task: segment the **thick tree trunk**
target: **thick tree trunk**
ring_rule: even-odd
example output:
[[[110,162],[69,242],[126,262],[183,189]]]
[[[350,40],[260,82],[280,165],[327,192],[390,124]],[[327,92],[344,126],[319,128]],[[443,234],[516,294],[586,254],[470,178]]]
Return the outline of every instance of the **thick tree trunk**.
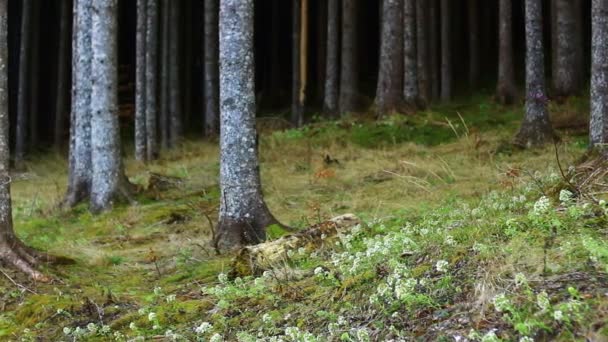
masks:
[[[357,101],[357,55],[356,42],[357,38],[356,25],[357,8],[356,4],[357,0],[342,0],[342,25],[341,48],[341,54],[339,96],[339,109],[342,114],[356,109]]]
[[[54,129],[54,146],[57,151],[61,151],[64,146],[67,104],[68,98],[68,75],[69,55],[70,47],[69,43],[70,37],[70,31],[69,27],[70,21],[70,5],[69,1],[60,1],[59,15],[60,19],[59,38],[57,65],[57,76]]]
[[[469,84],[472,90],[476,89],[479,79],[479,48],[480,44],[479,31],[479,19],[478,8],[480,4],[478,0],[469,0],[468,9],[469,44]]]
[[[147,0],[137,0],[136,11],[136,66],[135,112],[135,156],[136,160],[144,162],[147,156],[146,131],[146,67],[146,53],[147,49],[146,44],[147,5]]]
[[[451,30],[451,22],[450,17],[451,13],[450,6],[450,0],[441,0],[440,13],[441,11],[441,101],[450,101],[452,94],[452,63],[451,40],[450,36]]]
[[[218,57],[219,41],[218,30],[219,0],[205,0],[204,15],[204,65],[205,73],[204,77],[205,83],[204,89],[205,99],[205,126],[204,130],[205,136],[210,137],[216,136],[219,131],[218,123],[219,115],[219,70]]]
[[[158,103],[157,99],[158,93],[158,86],[160,82],[158,78],[158,52],[159,20],[158,9],[159,7],[158,0],[147,0],[147,10],[145,63],[146,101],[145,117],[146,133],[146,159],[150,161],[158,158],[159,153],[158,148],[157,131]]]
[[[582,5],[579,1],[569,0],[552,0],[555,11],[555,31],[553,32],[555,45],[552,50],[555,55],[552,69],[553,73],[553,86],[556,96],[569,96],[574,95],[580,92],[583,81],[583,73],[582,60],[579,56],[582,49],[582,32],[579,31],[581,26],[576,22],[582,20],[576,16],[581,13],[577,7]]]
[[[605,144],[608,144],[608,2],[604,0],[592,0],[592,61],[591,84],[591,104],[590,127],[590,146],[602,149],[605,154]]]
[[[170,18],[170,4],[171,0],[160,0],[162,4],[162,8],[161,13],[162,17],[161,58],[160,78],[159,82],[160,86],[160,98],[161,104],[160,108],[159,129],[161,141],[161,145],[163,149],[169,148],[169,135],[170,117],[169,113],[170,109],[169,90],[170,85],[169,78],[170,70],[169,66],[170,62],[170,27],[171,23]]]
[[[65,200],[65,204],[70,207],[74,206],[90,196],[92,177],[91,171],[92,167],[91,152],[91,97],[92,85],[91,72],[92,52],[91,48],[92,8],[89,0],[74,0],[74,13],[72,49],[72,94],[69,161],[68,180],[68,188]]]
[[[179,28],[180,12],[180,1],[170,0],[170,6],[169,50],[170,48],[169,65],[169,108],[170,126],[169,147],[176,147],[182,136],[182,107],[181,94],[180,71],[179,65],[180,57],[179,49],[180,45]]]
[[[220,68],[220,108],[221,118],[220,151],[220,186],[221,190],[220,211],[215,243],[218,250],[232,250],[247,244],[255,243],[265,240],[265,231],[266,227],[277,222],[268,209],[262,197],[257,150],[255,120],[254,54],[253,39],[253,0],[223,0],[220,4],[219,26],[220,30]]]
[[[412,108],[416,108],[418,105],[419,95],[417,61],[417,43],[416,20],[416,0],[403,0],[404,4],[403,11],[403,26],[404,34],[403,38],[404,78],[403,97],[405,104]]]
[[[515,84],[513,54],[512,21],[512,0],[499,0],[499,50],[498,73],[496,96],[499,103],[504,104],[513,104],[517,96],[517,90]]]
[[[292,76],[291,119],[291,123],[294,127],[298,127],[302,125],[303,109],[300,102],[301,74],[300,70],[301,60],[301,23],[302,19],[301,15],[302,7],[302,0],[292,0],[292,65]]]
[[[18,99],[17,109],[15,147],[14,158],[16,168],[22,168],[27,147],[28,121],[28,116],[31,106],[29,94],[30,84],[30,68],[31,54],[32,28],[34,5],[34,0],[24,0],[22,4],[21,33],[20,43],[19,64]]]
[[[403,16],[403,0],[383,0],[381,21],[382,25],[381,33],[379,71],[376,92],[376,102],[378,115],[382,115],[399,110],[403,103]]]
[[[91,98],[91,108],[92,112],[91,125],[92,157],[92,170],[91,211],[96,213],[110,209],[115,198],[123,197],[129,197],[128,189],[120,155],[120,141],[118,119],[118,57],[117,52],[118,6],[116,1],[98,0],[92,0],[93,9],[91,41],[93,57],[91,67],[93,80]]]
[[[429,15],[428,19],[429,23],[429,42],[430,76],[431,98],[433,100],[440,98],[441,82],[441,67],[440,63],[441,43],[442,42],[440,32],[438,32],[439,27],[438,16],[440,16],[438,2],[440,0],[427,0],[429,3]]]
[[[519,131],[515,138],[515,143],[526,148],[540,146],[553,140],[554,134],[551,124],[547,107],[547,99],[545,85],[544,59],[543,42],[542,4],[541,0],[525,0],[526,49],[526,94],[525,115]]]
[[[324,111],[329,115],[333,117],[337,116],[339,112],[338,104],[339,88],[339,41],[340,43],[339,34],[339,22],[340,0],[327,0],[328,11],[327,30],[326,67],[325,78]]]
[[[425,0],[416,0],[416,14],[417,44],[417,64],[418,74],[419,100],[424,107],[430,103],[432,94],[431,84],[430,55],[429,57],[431,43],[429,40],[430,36],[429,27],[429,1]]]

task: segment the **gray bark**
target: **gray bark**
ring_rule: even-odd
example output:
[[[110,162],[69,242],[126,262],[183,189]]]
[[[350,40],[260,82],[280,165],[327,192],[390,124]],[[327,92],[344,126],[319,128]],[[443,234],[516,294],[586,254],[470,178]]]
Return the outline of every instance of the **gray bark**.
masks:
[[[70,20],[70,5],[69,1],[60,1],[60,15],[59,44],[58,48],[56,96],[54,130],[54,146],[59,152],[64,145],[65,126],[68,96],[68,81],[69,47],[70,32],[69,28]]]
[[[581,26],[577,23],[583,18],[577,18],[577,14],[581,14],[577,7],[583,6],[580,2],[575,0],[552,0],[555,11],[555,31],[553,32],[555,45],[552,50],[554,54],[554,64],[552,68],[553,74],[553,87],[557,96],[568,96],[573,95],[579,92],[583,82],[583,71],[581,53],[582,49]]]
[[[219,131],[218,123],[219,115],[219,64],[218,60],[219,48],[218,20],[219,12],[219,0],[205,0],[204,9],[204,82],[205,113],[204,122],[205,125],[204,130],[205,136],[210,137],[216,136]]]
[[[146,129],[146,159],[150,161],[158,158],[157,122],[158,112],[158,104],[157,100],[158,92],[158,39],[159,33],[158,0],[147,0],[146,47],[145,54],[145,61],[146,65],[145,69],[146,95],[145,123]]]
[[[39,94],[38,96],[40,85],[39,77],[40,61],[40,41],[39,37],[40,27],[41,3],[35,0],[32,5],[32,13],[30,33],[31,39],[29,48],[30,50],[29,54],[30,60],[28,61],[29,67],[29,79],[28,83],[29,93],[29,107],[27,117],[29,125],[29,146],[31,150],[38,146],[39,136],[38,129],[39,121]]]
[[[450,36],[451,28],[451,22],[450,17],[451,13],[450,8],[450,0],[441,0],[440,8],[441,16],[441,101],[450,101],[452,94],[452,63],[451,40]]]
[[[526,49],[526,94],[525,115],[519,131],[515,138],[515,143],[526,148],[540,146],[548,142],[551,142],[554,136],[547,108],[547,99],[545,85],[544,59],[543,42],[542,4],[541,0],[525,0],[525,7]]]
[[[502,104],[513,104],[517,96],[517,92],[514,75],[512,24],[512,0],[499,0],[499,51],[498,74],[496,94],[498,102]]]
[[[356,19],[357,13],[356,0],[342,0],[342,19],[341,54],[339,96],[339,107],[341,113],[352,111],[356,109],[357,85],[357,60],[356,42],[357,38],[356,29]]]
[[[136,69],[135,73],[136,77],[135,94],[135,158],[139,161],[146,161],[147,152],[146,135],[146,62],[146,40],[147,8],[147,0],[137,0],[136,11]]]
[[[301,80],[300,68],[301,58],[300,50],[301,24],[301,12],[302,0],[292,0],[293,7],[292,10],[292,82],[291,117],[291,122],[294,127],[299,127],[302,125],[303,113],[303,109],[299,99]]]
[[[220,111],[221,115],[220,152],[220,182],[221,194],[219,220],[216,232],[216,247],[220,250],[231,250],[246,244],[255,243],[265,240],[265,227],[277,222],[271,214],[263,200],[260,179],[257,151],[255,120],[254,62],[253,39],[253,0],[222,0],[220,4],[219,24],[220,42]]]
[[[179,62],[180,58],[179,48],[180,44],[179,28],[180,12],[180,1],[170,1],[170,16],[169,39],[169,78],[169,116],[170,120],[169,141],[169,146],[174,147],[178,144],[182,136],[182,110],[180,74]]]
[[[328,9],[327,32],[326,65],[325,80],[324,107],[324,111],[330,115],[335,117],[338,113],[339,79],[339,20],[340,0],[328,0],[327,3]]]
[[[397,111],[402,106],[403,98],[403,10],[403,0],[383,0],[381,22],[381,33],[379,71],[376,92],[376,103],[379,116],[393,111]]]
[[[605,151],[605,146],[608,142],[608,1],[602,0],[592,0],[592,56],[591,79],[591,104],[590,127],[590,147],[600,148]]]
[[[416,0],[404,0],[403,15],[403,27],[404,33],[403,40],[404,72],[404,78],[403,97],[405,104],[413,108],[417,107],[419,95],[417,61],[417,47],[416,16]]]
[[[480,43],[479,34],[479,16],[478,12],[479,0],[469,0],[468,9],[469,19],[468,23],[469,31],[469,83],[472,90],[476,87],[479,80],[479,47]]]
[[[92,167],[91,154],[91,93],[92,89],[91,68],[92,55],[91,44],[92,10],[90,1],[84,0],[74,0],[74,7],[72,65],[72,94],[69,161],[68,180],[68,187],[65,202],[70,207],[79,203],[90,196],[92,176],[91,171]]]
[[[428,18],[429,24],[429,53],[430,65],[429,69],[430,75],[431,99],[435,100],[440,97],[441,83],[440,85],[441,77],[441,67],[440,63],[441,61],[440,57],[441,51],[441,32],[438,32],[439,23],[437,18],[440,16],[438,2],[440,0],[425,0],[429,2],[429,14]]]
[[[30,108],[30,98],[28,94],[30,78],[29,76],[30,72],[29,64],[31,60],[31,43],[33,34],[32,29],[34,2],[36,0],[24,0],[22,5],[21,34],[20,42],[19,65],[18,99],[17,108],[16,128],[15,149],[14,159],[17,168],[23,167],[23,163],[26,151],[28,128],[28,116]]]
[[[91,119],[92,167],[91,212],[96,213],[110,209],[113,205],[112,201],[120,195],[127,196],[125,180],[120,153],[120,142],[118,120],[118,60],[117,49],[118,9],[117,0],[92,0],[93,11],[91,39],[93,57],[91,65],[91,74],[94,81],[92,85],[91,102],[92,115]]]
[[[161,104],[160,108],[159,127],[161,145],[163,149],[167,149],[169,146],[169,119],[170,117],[169,112],[170,108],[169,101],[169,89],[170,85],[169,78],[170,48],[169,44],[170,38],[170,0],[160,0],[162,4],[162,8],[161,13],[162,17],[161,58],[160,78],[159,82],[160,86],[160,98]]]
[[[425,107],[430,101],[432,97],[429,52],[430,54],[429,29],[429,2],[426,0],[416,0],[416,4],[417,54],[418,85],[419,89],[419,100]]]

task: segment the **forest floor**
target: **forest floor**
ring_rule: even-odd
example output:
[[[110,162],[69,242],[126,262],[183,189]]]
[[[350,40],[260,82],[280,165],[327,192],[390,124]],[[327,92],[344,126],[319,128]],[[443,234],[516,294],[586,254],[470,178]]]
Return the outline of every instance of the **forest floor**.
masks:
[[[48,266],[44,270],[56,279],[52,284],[34,284],[12,270],[0,268],[0,340],[21,341],[196,340],[205,341],[374,341],[389,340],[454,341],[608,340],[608,207],[573,195],[571,167],[586,150],[586,99],[573,99],[564,105],[551,105],[555,125],[560,128],[561,144],[531,151],[522,151],[509,144],[522,114],[520,107],[502,107],[483,97],[468,102],[436,107],[415,116],[392,116],[379,122],[360,116],[334,123],[318,122],[300,130],[274,131],[263,127],[260,145],[262,178],[267,204],[280,221],[300,229],[344,213],[355,213],[364,223],[312,253],[290,252],[283,269],[253,277],[229,279],[232,256],[217,256],[210,245],[219,202],[217,145],[210,142],[188,142],[147,167],[127,159],[127,174],[142,190],[135,205],[117,205],[114,211],[95,217],[83,205],[73,210],[58,210],[66,185],[66,162],[61,156],[31,159],[27,172],[12,175],[16,233],[31,246],[76,259],[75,265]],[[602,199],[602,190],[593,195]]]

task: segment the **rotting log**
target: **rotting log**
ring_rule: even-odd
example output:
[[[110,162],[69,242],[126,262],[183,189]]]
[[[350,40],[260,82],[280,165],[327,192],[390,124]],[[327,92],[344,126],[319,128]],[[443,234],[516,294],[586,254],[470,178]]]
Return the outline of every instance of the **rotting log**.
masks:
[[[297,253],[302,247],[307,254],[317,249],[322,246],[332,242],[338,234],[346,232],[361,222],[354,214],[345,214],[312,226],[306,229],[290,235],[284,236],[276,240],[270,241],[255,245],[245,247],[240,250],[232,263],[231,276],[236,277],[240,277],[252,275],[258,275],[267,270],[284,267],[285,264],[289,262],[289,251]]]

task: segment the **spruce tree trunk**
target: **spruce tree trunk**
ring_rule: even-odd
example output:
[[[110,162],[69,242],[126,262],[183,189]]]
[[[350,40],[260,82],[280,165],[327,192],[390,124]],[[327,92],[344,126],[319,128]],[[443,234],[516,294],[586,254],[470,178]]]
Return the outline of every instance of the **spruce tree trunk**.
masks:
[[[340,68],[339,51],[340,42],[339,35],[339,22],[340,0],[328,0],[327,3],[328,9],[327,32],[326,64],[324,102],[324,111],[332,117],[336,117],[339,112],[338,106],[339,86],[339,72]]]
[[[60,22],[58,52],[57,63],[57,76],[54,129],[54,146],[57,151],[61,151],[64,146],[64,141],[66,120],[66,116],[68,96],[68,76],[70,31],[69,27],[70,21],[70,5],[69,1],[60,1],[59,18]]]
[[[555,45],[552,50],[555,55],[553,69],[553,87],[556,95],[565,97],[577,94],[581,90],[583,74],[582,59],[578,56],[582,48],[582,32],[579,31],[581,27],[577,22],[581,18],[576,18],[580,11],[575,7],[582,6],[580,2],[572,0],[552,0],[555,11],[555,31],[553,32]]]
[[[403,0],[383,0],[381,21],[382,25],[381,33],[379,71],[376,92],[376,103],[379,117],[393,111],[398,111],[402,105],[403,99],[403,36]]]
[[[29,119],[28,115],[30,112],[31,104],[29,95],[30,83],[30,67],[31,55],[32,29],[34,5],[34,0],[23,0],[22,7],[21,30],[19,61],[18,103],[17,107],[16,130],[14,160],[16,168],[22,168],[27,146],[27,139]]]
[[[32,150],[38,146],[39,138],[39,93],[40,83],[39,79],[40,59],[40,41],[39,37],[40,27],[41,3],[35,0],[32,5],[32,13],[30,33],[31,34],[30,49],[29,55],[30,59],[28,62],[29,66],[29,79],[28,83],[29,89],[29,106],[28,113],[26,116],[28,119],[29,127],[29,148]]]
[[[179,28],[180,12],[180,1],[170,0],[170,16],[169,39],[169,64],[168,68],[169,76],[169,116],[170,120],[169,141],[169,147],[174,148],[179,142],[182,135],[182,107],[181,94],[180,71],[179,64],[180,58],[180,54],[179,50],[180,46]]]
[[[160,89],[160,98],[161,104],[160,108],[159,129],[162,149],[166,149],[169,148],[169,133],[170,117],[169,113],[170,109],[169,100],[169,90],[170,84],[169,80],[170,48],[170,11],[170,4],[171,0],[160,0],[162,4],[161,14],[162,18],[161,56],[160,81],[159,79]]]
[[[72,49],[72,93],[70,139],[68,182],[68,188],[65,200],[67,206],[72,207],[86,199],[90,196],[92,178],[91,133],[91,103],[92,81],[91,77],[92,49],[91,40],[92,18],[92,7],[89,0],[74,0],[74,13]]]
[[[357,38],[356,25],[356,19],[357,13],[356,0],[342,0],[342,24],[341,47],[341,54],[339,96],[339,109],[342,114],[356,109],[357,95],[357,57],[356,42]]]
[[[403,11],[403,23],[404,37],[403,35],[404,78],[403,97],[405,104],[412,108],[417,108],[419,96],[417,61],[417,47],[416,16],[416,0],[403,0],[404,4]]]
[[[253,0],[221,0],[220,5],[219,23],[220,45],[220,91],[221,132],[220,137],[220,186],[221,190],[220,211],[215,243],[218,250],[232,250],[244,245],[256,243],[265,240],[265,228],[277,222],[268,209],[262,197],[257,150],[255,120],[254,52],[253,41]]]
[[[93,11],[91,39],[93,56],[91,67],[91,74],[94,81],[92,85],[91,102],[92,117],[91,121],[92,167],[91,212],[96,213],[111,209],[113,199],[129,196],[120,154],[120,141],[118,119],[118,57],[117,53],[118,27],[118,6],[116,0],[92,0]]]
[[[301,107],[300,98],[301,72],[300,74],[301,54],[300,48],[301,46],[301,19],[302,0],[292,0],[292,65],[292,86],[291,90],[292,94],[291,101],[291,123],[293,127],[300,127],[302,123],[302,115],[303,108]]]
[[[591,81],[591,99],[590,130],[590,146],[593,148],[600,148],[605,155],[606,149],[604,145],[608,143],[608,2],[604,0],[592,0],[592,58]]]
[[[440,22],[437,20],[440,15],[438,0],[427,0],[429,3],[429,40],[430,76],[431,98],[433,100],[439,99],[441,92],[441,61],[440,57],[441,51],[441,41]]]
[[[480,44],[479,31],[479,16],[478,12],[479,0],[469,0],[468,9],[469,44],[469,84],[472,90],[475,89],[479,81],[479,48]]]
[[[496,94],[498,102],[504,105],[513,104],[517,96],[517,91],[515,83],[514,72],[513,49],[512,24],[512,0],[499,0],[499,49],[498,76]]]
[[[417,63],[418,75],[419,99],[423,107],[424,107],[430,103],[432,94],[430,68],[430,47],[431,45],[429,31],[429,2],[426,0],[416,0],[416,14],[417,44]]]
[[[204,9],[204,70],[205,74],[204,77],[205,83],[204,87],[205,101],[205,126],[204,130],[205,136],[210,137],[216,136],[219,131],[218,123],[219,115],[219,65],[218,61],[219,47],[218,25],[219,7],[219,0],[205,0]]]
[[[545,86],[543,39],[542,4],[541,0],[525,0],[525,9],[526,47],[526,94],[525,115],[519,131],[515,138],[515,143],[526,148],[541,146],[553,140],[554,135],[547,108],[547,98]]]
[[[158,128],[157,124],[158,112],[158,86],[160,82],[158,78],[158,58],[159,44],[158,40],[159,32],[159,15],[158,11],[159,7],[158,0],[147,0],[147,10],[145,63],[146,101],[145,115],[146,135],[146,159],[149,161],[157,159],[159,154],[157,134]]]
[[[452,68],[451,63],[452,63],[451,40],[450,36],[451,28],[451,22],[450,17],[451,13],[450,8],[450,0],[441,0],[440,10],[441,12],[441,82],[441,101],[450,101],[452,94]]]
[[[142,162],[146,161],[147,152],[146,149],[146,95],[146,53],[147,49],[146,44],[147,4],[147,0],[137,0],[136,11],[136,61],[135,110],[135,159]]]

